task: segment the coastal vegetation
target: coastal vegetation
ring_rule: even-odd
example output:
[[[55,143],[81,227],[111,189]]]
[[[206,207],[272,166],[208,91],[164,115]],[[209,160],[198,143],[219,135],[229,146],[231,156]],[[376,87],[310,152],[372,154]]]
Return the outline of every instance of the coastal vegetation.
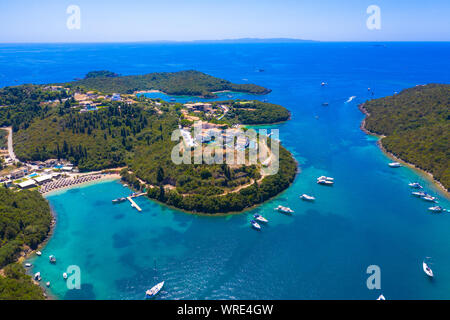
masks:
[[[0,299],[42,299],[43,297],[41,289],[33,284],[30,277],[24,274],[23,267],[15,263],[20,253],[28,248],[35,249],[46,237],[49,232],[52,218],[49,206],[46,200],[42,198],[38,192],[32,191],[14,192],[5,188],[0,187],[0,265],[3,275],[0,274]]]
[[[429,84],[404,90],[398,94],[383,98],[368,101],[361,107],[369,114],[365,121],[365,128],[371,132],[382,136],[381,143],[385,150],[425,171],[430,172],[448,191],[450,187],[450,152],[449,148],[450,142],[450,85],[438,84]]]
[[[266,94],[267,89],[253,85],[240,87],[227,81],[194,71],[163,73],[124,77],[105,71],[95,71],[88,74],[85,79],[63,85],[28,85],[5,88],[0,91],[0,101],[9,107],[0,110],[0,124],[5,126],[12,125],[14,129],[14,151],[21,161],[44,161],[48,159],[66,159],[83,172],[123,167],[122,178],[137,190],[147,190],[149,197],[188,211],[210,213],[239,211],[269,199],[288,187],[295,177],[297,166],[291,154],[281,146],[279,172],[271,177],[261,175],[262,165],[188,164],[175,165],[171,158],[172,149],[180,142],[171,140],[172,132],[182,125],[192,129],[192,118],[207,120],[210,126],[219,125],[221,129],[241,124],[269,124],[287,120],[291,114],[282,106],[259,101],[233,100],[188,106],[134,95],[110,96],[105,92],[133,92],[146,89],[179,90],[178,94],[197,94],[200,89],[203,95],[219,90],[249,91]]]
[[[138,91],[158,90],[170,95],[181,95],[200,96],[210,98],[217,96],[213,92],[226,90],[256,94],[268,94],[270,90],[260,86],[252,84],[235,84],[223,79],[217,78],[198,71],[189,70],[187,71],[156,73],[152,73],[141,75],[118,76],[109,71],[97,71],[91,72],[83,79],[71,82],[65,85],[73,88],[78,87],[88,90],[95,90],[107,93],[132,93]]]

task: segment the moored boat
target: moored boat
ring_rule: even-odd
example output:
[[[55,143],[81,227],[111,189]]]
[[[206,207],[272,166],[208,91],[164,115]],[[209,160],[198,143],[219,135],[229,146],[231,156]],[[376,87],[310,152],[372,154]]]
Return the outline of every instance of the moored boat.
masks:
[[[260,221],[258,222],[268,223],[268,220],[261,215],[257,214],[253,214],[255,215],[253,216],[255,220]]]
[[[33,277],[34,280],[39,281],[41,280],[41,276],[40,272],[36,272]]]
[[[115,204],[121,203],[126,201],[127,199],[124,197],[120,197],[122,198],[119,198],[112,200],[112,203]]]
[[[401,167],[401,164],[399,162],[394,162],[387,164],[390,165],[388,166],[392,168],[396,168]]]
[[[334,181],[334,178],[325,176],[321,176],[317,178],[317,180],[321,180]]]
[[[442,212],[443,210],[443,208],[439,206],[435,206],[428,208],[430,211],[435,212]]]
[[[43,255],[42,254],[41,251],[36,251],[36,255],[39,256]]]
[[[417,197],[422,197],[427,196],[427,193],[420,191],[416,192],[412,192],[411,194]]]
[[[50,287],[50,282],[46,282],[46,286],[49,287]]]
[[[164,285],[164,281],[163,281],[154,286],[150,289],[146,291],[146,299],[151,298],[157,295],[160,291]]]
[[[54,255],[50,255],[49,258],[50,263],[55,263],[56,261],[56,259]]]
[[[382,293],[377,299],[378,300],[386,300],[386,299]]]
[[[65,271],[62,276],[63,276],[63,279],[67,279],[68,277],[67,273]]]
[[[31,267],[32,266],[31,263],[25,263],[24,267],[25,266],[27,268]]]
[[[424,188],[417,182],[413,182],[415,183],[409,183],[408,185],[412,188],[420,189]]]
[[[322,179],[317,180],[317,183],[323,185],[332,186],[334,183],[334,181]]]
[[[253,228],[257,230],[260,230],[261,228],[261,227],[255,220],[251,220],[250,223]]]
[[[423,262],[423,271],[430,277],[434,277],[433,271],[431,269],[424,260]]]
[[[273,210],[275,210],[280,211],[278,212],[290,214],[294,212],[291,208],[287,207],[285,207],[280,205]]]
[[[303,194],[299,197],[303,200],[308,201],[315,201],[315,197],[305,194]]]
[[[424,201],[434,202],[436,201],[436,197],[434,197],[430,195],[424,195],[426,196],[422,196],[421,199],[426,200]]]

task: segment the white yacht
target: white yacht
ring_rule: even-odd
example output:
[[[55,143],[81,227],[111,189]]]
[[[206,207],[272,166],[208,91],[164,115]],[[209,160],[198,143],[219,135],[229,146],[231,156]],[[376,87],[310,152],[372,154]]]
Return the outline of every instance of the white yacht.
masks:
[[[67,273],[65,271],[63,274],[63,279],[65,279],[65,281],[68,277]]]
[[[434,207],[429,207],[428,209],[433,212],[442,212],[443,210],[443,208],[439,206],[432,206]]]
[[[434,202],[436,201],[436,197],[434,197],[430,195],[424,195],[426,196],[422,196],[421,199],[426,200],[424,201]]]
[[[294,212],[293,210],[288,207],[285,207],[280,205],[274,209],[280,212],[290,214]]]
[[[255,219],[256,220],[263,223],[268,223],[268,220],[261,215],[257,214],[253,214],[255,215],[253,216]]]
[[[299,197],[303,200],[308,201],[315,201],[315,197],[305,194],[303,194]]]
[[[36,251],[36,255],[39,256],[43,255],[42,254],[41,251]]]
[[[417,182],[413,182],[415,183],[409,183],[408,185],[412,188],[420,189],[424,188]]]
[[[38,272],[34,274],[33,279],[37,281],[40,281],[41,280],[41,276],[40,272]]]
[[[150,289],[146,291],[146,298],[151,298],[157,295],[160,291],[164,285],[164,281],[163,281],[154,286]]]
[[[49,258],[50,263],[55,263],[56,261],[56,259],[54,255],[50,255]]]
[[[398,162],[393,162],[388,164],[389,166],[389,167],[393,168],[397,168],[403,166]]]
[[[382,293],[377,299],[378,300],[386,300],[386,299]]]
[[[423,269],[426,274],[430,277],[434,277],[433,271],[431,269],[424,260],[423,263]]]
[[[251,220],[250,223],[253,228],[257,230],[260,230],[261,228],[261,227],[255,220]]]

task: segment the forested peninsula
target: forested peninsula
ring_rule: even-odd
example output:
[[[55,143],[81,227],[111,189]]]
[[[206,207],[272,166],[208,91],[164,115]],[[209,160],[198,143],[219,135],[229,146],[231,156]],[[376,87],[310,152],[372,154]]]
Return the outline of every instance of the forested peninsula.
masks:
[[[382,136],[380,142],[382,146],[386,151],[424,171],[429,173],[449,191],[450,185],[450,85],[444,84],[429,84],[418,86],[404,90],[394,95],[365,102],[360,108],[367,116],[363,124],[364,128],[372,133]]]

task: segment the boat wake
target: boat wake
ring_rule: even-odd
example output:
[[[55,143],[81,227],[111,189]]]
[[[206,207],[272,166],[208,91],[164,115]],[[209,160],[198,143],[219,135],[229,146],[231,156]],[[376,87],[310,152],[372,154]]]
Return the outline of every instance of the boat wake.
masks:
[[[350,103],[352,100],[356,98],[356,96],[353,96],[349,97],[349,99],[344,103]]]

